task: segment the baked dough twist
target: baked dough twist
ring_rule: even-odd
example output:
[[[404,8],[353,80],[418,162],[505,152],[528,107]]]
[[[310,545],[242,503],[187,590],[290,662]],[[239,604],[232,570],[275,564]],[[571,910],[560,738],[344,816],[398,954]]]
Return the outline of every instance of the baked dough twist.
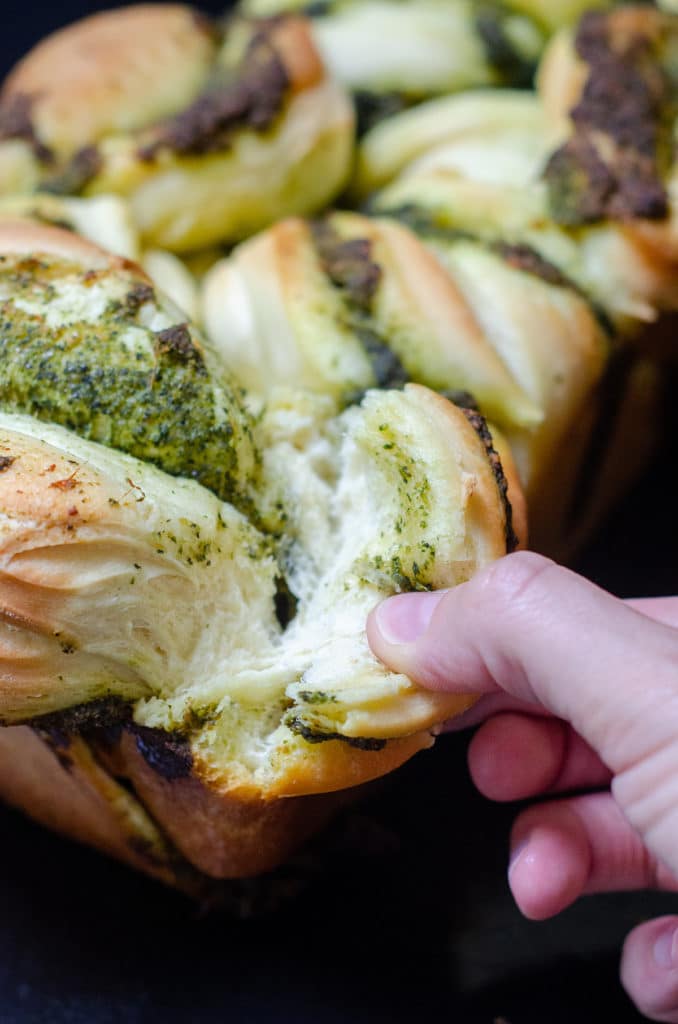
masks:
[[[289,220],[239,247],[209,273],[204,286],[203,314],[208,334],[253,388],[264,393],[276,379],[297,379],[342,401],[378,381],[415,380],[443,391],[467,391],[509,440],[528,496],[533,544],[562,557],[646,457],[654,430],[630,448],[625,423],[631,414],[655,423],[661,383],[655,365],[634,355],[643,342],[642,330],[678,307],[674,221],[672,148],[663,143],[674,127],[673,49],[678,39],[678,18],[646,7],[585,15],[577,29],[553,40],[540,71],[540,95],[489,89],[430,101],[380,123],[361,140],[352,197],[368,200],[365,216],[335,213],[320,224]],[[637,206],[632,210],[621,202],[622,185]],[[587,189],[586,168],[600,187]],[[626,104],[625,82],[636,83]],[[619,125],[607,111],[617,103]]]
[[[576,29],[563,32],[553,40],[540,66],[538,95],[502,91],[466,94],[424,104],[380,124],[361,141],[353,192],[361,202],[377,191],[371,209],[405,214],[410,225],[426,231],[469,232],[530,245],[581,288],[624,336],[677,307],[676,268],[675,189],[676,167],[671,140],[676,127],[675,104],[678,88],[672,56],[678,41],[678,17],[645,7],[624,7],[609,13],[587,13]]]
[[[353,110],[343,89],[327,77],[303,19],[292,17],[270,20],[234,19],[223,32],[189,7],[171,4],[133,6],[91,16],[50,36],[31,51],[6,78],[0,97],[0,194],[44,189],[88,196],[114,193],[127,197],[145,244],[180,252],[241,238],[286,214],[314,212],[331,200],[344,185],[350,169],[353,143]]]

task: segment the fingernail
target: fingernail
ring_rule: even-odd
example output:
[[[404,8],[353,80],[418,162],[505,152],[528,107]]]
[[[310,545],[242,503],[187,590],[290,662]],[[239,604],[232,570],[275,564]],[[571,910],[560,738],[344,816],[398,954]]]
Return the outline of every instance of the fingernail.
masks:
[[[678,965],[678,931],[674,924],[672,926],[664,930],[655,941],[653,953],[656,964],[663,969],[675,969]]]
[[[387,643],[393,645],[411,644],[421,637],[428,629],[435,610],[445,593],[444,591],[401,595],[389,599],[379,606],[375,614],[375,621],[383,639]]]
[[[530,841],[530,836],[529,834],[522,839],[516,842],[511,846],[508,872],[509,878],[520,860]]]

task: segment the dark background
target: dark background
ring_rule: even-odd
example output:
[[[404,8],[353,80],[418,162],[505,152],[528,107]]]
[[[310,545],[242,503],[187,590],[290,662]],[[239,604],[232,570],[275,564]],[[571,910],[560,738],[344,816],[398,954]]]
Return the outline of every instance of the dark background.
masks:
[[[612,1021],[618,1024],[639,1020],[616,983],[618,949],[627,930],[648,916],[678,910],[678,898],[651,893],[589,898],[553,922],[537,925],[523,921],[512,905],[505,884],[507,835],[516,808],[493,808],[474,793],[465,774],[465,739],[450,737],[406,767],[361,806],[346,815],[289,870],[280,909],[243,921],[226,909],[206,914],[183,898],[92,853],[47,834],[9,810],[0,809],[0,1024],[174,1024],[178,1022],[273,1022],[277,1024],[391,1022],[440,1019],[467,1024],[493,1024],[500,1016],[512,1024]],[[666,450],[580,558],[578,569],[621,596],[667,594],[676,591],[677,540],[674,458],[668,428]],[[4,3],[0,67],[2,73],[42,35],[82,14],[112,5],[63,0],[57,5]]]

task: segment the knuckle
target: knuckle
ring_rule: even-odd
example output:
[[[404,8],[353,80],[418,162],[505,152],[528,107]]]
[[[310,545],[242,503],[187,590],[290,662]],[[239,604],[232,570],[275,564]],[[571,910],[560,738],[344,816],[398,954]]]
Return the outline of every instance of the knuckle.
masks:
[[[549,559],[531,552],[517,552],[492,565],[486,573],[482,585],[485,595],[491,595],[493,603],[507,609],[515,607],[516,604],[527,605],[541,602],[551,587],[550,578],[565,571]]]

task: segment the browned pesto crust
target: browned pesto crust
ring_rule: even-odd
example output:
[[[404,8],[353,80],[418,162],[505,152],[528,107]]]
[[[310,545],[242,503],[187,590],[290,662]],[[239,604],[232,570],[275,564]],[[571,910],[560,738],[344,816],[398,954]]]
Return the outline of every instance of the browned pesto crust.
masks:
[[[74,195],[80,193],[90,181],[94,179],[103,167],[103,161],[98,147],[94,144],[83,147],[77,151],[68,163],[53,175],[47,175],[40,184],[40,190],[58,195]]]
[[[139,154],[142,160],[152,160],[164,149],[183,155],[199,155],[223,151],[228,148],[233,132],[243,127],[262,132],[270,126],[282,110],[291,82],[284,63],[275,45],[273,32],[280,19],[270,19],[259,24],[248,45],[244,56],[234,75],[222,75],[227,80],[220,83],[218,70],[203,93],[185,110],[168,119],[154,131],[155,137],[140,147]]]
[[[212,66],[206,66],[206,80],[198,95],[187,96],[187,105],[160,119],[153,119],[131,130],[138,141],[137,157],[144,162],[155,162],[164,151],[182,156],[198,156],[228,151],[235,132],[245,129],[263,133],[276,121],[295,89],[295,75],[312,72],[319,75],[319,68],[312,69],[307,55],[299,58],[296,67],[291,40],[299,20],[293,16],[262,19],[233,18],[224,21],[221,27],[204,16],[195,14],[195,32],[209,38],[214,45]],[[30,144],[33,154],[42,166],[41,189],[59,194],[78,194],[101,172],[103,163],[98,144],[103,140],[101,136],[81,140],[81,145],[65,156],[40,135],[36,110],[43,100],[43,91],[30,92],[13,89],[11,75],[7,86],[0,95],[0,140],[20,139]],[[219,48],[231,30],[251,35],[240,60],[232,67],[221,65],[217,59]],[[81,47],[89,44],[87,19],[64,30],[64,60],[67,55],[66,42],[69,31],[73,36],[71,45],[77,46],[78,32],[82,39]],[[129,8],[131,17],[143,7]],[[21,78],[19,88],[29,90]],[[164,74],[166,69],[158,67],[157,74]],[[122,122],[129,119],[123,112]]]
[[[513,523],[513,510],[509,495],[509,485],[499,453],[495,449],[492,434],[485,419],[479,411],[469,406],[467,397],[462,394],[460,407],[466,417],[478,434],[484,444],[489,462],[493,472],[499,493],[505,512],[505,526],[507,555],[517,550],[520,542],[514,530]]]
[[[674,53],[678,38],[678,19],[647,7],[634,7],[606,13],[591,12],[582,17],[574,39],[575,52],[586,68],[586,79],[576,106],[570,111],[573,133],[566,143],[552,155],[543,174],[548,186],[552,216],[560,223],[575,226],[607,219],[627,220],[635,218],[662,219],[668,215],[668,195],[663,181],[673,162],[673,126],[678,96],[678,68]]]
[[[170,733],[157,728],[152,728],[139,725],[132,720],[132,704],[115,697],[104,697],[90,702],[47,714],[34,719],[29,724],[54,751],[63,763],[68,763],[68,748],[72,737],[78,736],[90,742],[109,749],[119,742],[123,730],[133,736],[138,751],[153,770],[166,780],[190,777],[193,767],[193,757],[187,734],[180,730]]]
[[[377,386],[383,388],[401,387],[409,380],[409,376],[398,356],[379,333],[372,317],[372,305],[382,278],[382,270],[379,264],[372,259],[373,242],[366,238],[343,239],[333,226],[330,219],[326,218],[309,222],[310,234],[324,272],[342,296],[345,312],[345,323],[360,341],[370,361]],[[355,400],[359,395],[351,397]]]
[[[311,235],[324,270],[334,285],[343,290],[354,305],[368,312],[382,276],[381,268],[372,258],[372,242],[367,239],[353,239],[343,240],[327,218],[310,222]]]
[[[29,143],[37,159],[45,163],[50,163],[54,157],[50,148],[39,139],[32,118],[32,109],[35,99],[29,95],[19,93],[0,100],[0,141],[19,139]]]

